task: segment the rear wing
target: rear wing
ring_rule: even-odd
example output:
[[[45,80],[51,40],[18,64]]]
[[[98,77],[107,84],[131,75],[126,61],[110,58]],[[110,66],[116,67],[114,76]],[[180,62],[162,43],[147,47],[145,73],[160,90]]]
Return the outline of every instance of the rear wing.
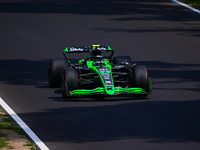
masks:
[[[68,47],[63,51],[63,55],[64,55],[66,59],[66,55],[64,54],[69,53],[76,53],[89,52],[89,53],[93,50],[100,50],[102,52],[111,52],[110,58],[111,57],[112,57],[114,53],[114,51],[108,46],[94,45],[90,46],[92,47]]]
[[[109,51],[114,51],[108,46],[94,45],[93,44],[90,48],[90,50],[95,50],[95,49],[99,50],[103,52],[106,51],[104,52]]]
[[[84,52],[89,52],[91,50],[98,49],[96,50],[105,51],[112,51],[112,49],[108,46],[94,45],[90,46],[92,47],[68,47],[62,52],[65,53],[69,53]]]
[[[63,52],[63,54],[67,53],[71,53],[84,52],[89,52],[89,48],[87,47],[67,47]]]
[[[99,50],[103,53],[107,52],[111,52],[110,57],[109,55],[110,59],[114,54],[114,52],[109,46],[93,45],[90,47],[67,47],[64,51],[63,49],[63,54],[64,56],[67,60],[70,65],[72,65],[70,61],[68,59],[66,55],[68,53],[84,53],[89,52],[90,56],[89,58],[93,56],[90,54],[94,51],[92,50]]]

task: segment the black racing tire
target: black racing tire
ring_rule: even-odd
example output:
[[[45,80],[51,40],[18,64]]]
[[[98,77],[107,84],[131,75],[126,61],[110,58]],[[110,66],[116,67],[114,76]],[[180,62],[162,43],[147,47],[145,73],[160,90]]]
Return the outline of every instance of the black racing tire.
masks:
[[[63,98],[67,98],[70,91],[78,89],[79,84],[78,80],[79,82],[78,75],[78,71],[76,69],[72,68],[66,68],[64,69],[63,69],[61,77],[61,82],[62,92],[62,96]]]
[[[132,68],[133,78],[133,85],[134,87],[138,87],[143,89],[148,93],[149,93],[149,86],[148,75],[147,70],[145,66],[135,66]],[[148,94],[141,94],[138,96],[147,96]]]
[[[113,57],[113,64],[120,65],[123,63],[121,62],[127,62],[129,67],[133,66],[132,65],[132,61],[130,57],[128,56],[115,56],[117,57]]]
[[[68,68],[68,63],[66,59],[64,58],[53,58],[49,60],[48,69],[48,74],[49,86],[52,88],[61,87],[61,73],[64,68]]]

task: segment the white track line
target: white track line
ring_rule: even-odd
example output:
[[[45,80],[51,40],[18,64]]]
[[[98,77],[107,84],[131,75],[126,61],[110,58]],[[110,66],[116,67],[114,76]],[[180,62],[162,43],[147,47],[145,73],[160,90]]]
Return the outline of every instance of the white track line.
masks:
[[[27,126],[15,112],[7,105],[1,97],[0,98],[0,104],[7,112],[19,125],[29,136],[37,145],[41,150],[49,150],[49,148],[39,139],[31,129]]]
[[[177,0],[170,0],[172,1],[187,8],[191,10],[200,14],[200,10],[194,8],[188,5]]]

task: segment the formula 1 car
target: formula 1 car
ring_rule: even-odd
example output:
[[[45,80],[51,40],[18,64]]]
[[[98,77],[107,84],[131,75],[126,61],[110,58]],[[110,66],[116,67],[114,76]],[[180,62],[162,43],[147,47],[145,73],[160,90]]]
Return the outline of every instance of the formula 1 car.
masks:
[[[128,56],[119,56],[113,57],[114,51],[109,46],[93,45],[90,47],[67,47],[63,52],[64,58],[54,58],[49,60],[48,71],[48,75],[49,83],[50,87],[61,87],[62,91],[62,97],[67,98],[71,96],[87,95],[98,94],[113,95],[125,93],[132,94],[136,94],[139,96],[146,96],[151,93],[151,81],[147,70],[145,66],[139,66],[136,64],[132,64],[131,58]],[[84,59],[80,59],[77,64],[71,63],[67,56],[68,53],[89,53],[89,57]],[[109,56],[103,56],[104,53],[109,53]]]

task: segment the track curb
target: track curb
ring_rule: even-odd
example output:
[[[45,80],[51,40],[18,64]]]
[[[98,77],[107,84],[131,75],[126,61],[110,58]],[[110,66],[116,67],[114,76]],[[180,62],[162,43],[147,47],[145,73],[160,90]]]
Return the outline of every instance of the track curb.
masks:
[[[191,10],[195,12],[200,14],[200,10],[197,9],[184,3],[177,0],[170,0],[178,4]]]

